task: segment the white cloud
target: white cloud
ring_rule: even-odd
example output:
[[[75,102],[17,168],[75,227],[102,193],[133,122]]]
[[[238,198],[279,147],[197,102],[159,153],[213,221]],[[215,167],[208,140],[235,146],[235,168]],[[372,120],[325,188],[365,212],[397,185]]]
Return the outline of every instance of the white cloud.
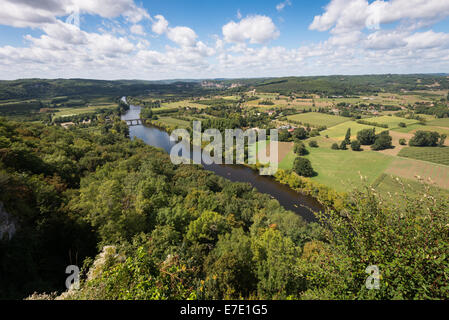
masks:
[[[285,1],[280,3],[276,6],[276,10],[279,12],[283,10],[286,6],[291,6],[292,4],[293,3],[289,0],[287,0]]]
[[[142,25],[138,25],[138,24],[136,25],[132,25],[130,29],[131,33],[138,35],[144,36],[146,34]]]
[[[195,45],[197,36],[195,32],[190,28],[186,27],[176,27],[174,28],[169,28],[167,32],[167,37],[172,41],[181,46],[183,46],[190,47]]]
[[[324,14],[315,17],[309,28],[312,30],[325,31],[330,30],[334,33],[339,33],[358,30],[361,30],[367,27],[376,29],[380,25],[389,23],[400,22],[406,25],[410,28],[415,28],[433,24],[449,15],[449,1],[433,0],[391,0],[389,1],[377,0],[370,3],[366,0],[333,0],[326,6]]]
[[[123,16],[132,23],[136,23],[142,20],[150,17],[146,10],[136,5],[133,0],[41,0],[37,1],[31,0],[0,0],[0,24],[18,27],[41,27],[46,24],[51,23],[55,23],[57,18],[71,14],[75,12],[96,15],[106,18],[114,18],[119,16]]]
[[[253,16],[248,16],[237,23],[233,21],[230,22],[224,26],[223,26],[222,30],[225,41],[230,42],[243,42],[248,40],[253,44],[259,44],[268,42],[270,40],[276,39],[280,34],[273,22],[272,19],[266,16],[255,15]]]
[[[167,33],[169,23],[168,22],[162,15],[157,15],[153,18],[157,19],[154,21],[152,27],[152,31],[159,35],[164,34],[166,31]]]

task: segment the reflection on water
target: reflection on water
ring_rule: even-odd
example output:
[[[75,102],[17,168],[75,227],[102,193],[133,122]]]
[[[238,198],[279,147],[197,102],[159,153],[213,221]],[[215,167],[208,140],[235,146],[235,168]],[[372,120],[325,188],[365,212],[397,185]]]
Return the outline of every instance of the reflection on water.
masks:
[[[285,209],[290,210],[300,215],[307,221],[317,221],[312,211],[319,211],[322,207],[314,198],[298,193],[288,187],[277,182],[271,177],[265,176],[261,176],[255,171],[247,167],[236,165],[219,165],[213,164],[211,165],[204,165],[205,169],[211,171],[220,176],[234,182],[242,182],[249,183],[260,192],[268,194],[277,200]],[[169,154],[171,149],[177,142],[171,141],[168,133],[155,127],[139,125],[129,127],[130,131],[130,137],[136,137],[143,140],[147,144],[164,150]],[[122,116],[122,120],[138,119],[140,114],[140,107],[131,105],[129,110],[126,114]]]

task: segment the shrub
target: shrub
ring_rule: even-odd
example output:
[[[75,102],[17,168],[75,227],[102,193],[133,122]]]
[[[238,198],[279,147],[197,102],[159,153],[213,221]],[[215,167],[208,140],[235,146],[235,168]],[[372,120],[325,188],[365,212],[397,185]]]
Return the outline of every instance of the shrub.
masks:
[[[399,125],[399,127],[403,128],[407,127],[406,123],[402,122],[401,122],[397,125]]]
[[[411,146],[416,146],[420,147],[425,146],[436,146],[440,138],[440,134],[438,132],[422,131],[417,131],[414,136],[409,142],[410,147]]]
[[[337,143],[333,143],[331,148],[334,150],[339,150],[339,147]]]
[[[305,177],[312,177],[317,175],[317,174],[313,169],[310,160],[305,158],[299,157],[297,157],[294,162],[293,166],[293,170],[299,175]]]
[[[313,140],[309,142],[309,146],[313,148],[318,148],[319,146],[317,142],[318,141]]]
[[[361,144],[362,145],[370,145],[374,144],[376,137],[375,132],[375,128],[371,129],[366,129],[362,130],[357,133],[357,139]]]
[[[387,149],[392,148],[392,137],[390,136],[388,131],[385,131],[376,136],[376,139],[374,143],[371,147],[371,149],[376,151],[383,150]]]
[[[406,145],[407,144],[406,139],[400,139],[399,142],[400,145]]]
[[[296,142],[294,146],[294,153],[301,156],[309,154],[309,152],[306,148],[304,144],[305,143],[300,142]]]
[[[361,150],[361,145],[359,141],[357,140],[355,140],[351,142],[351,149],[354,151],[361,151],[362,149]]]

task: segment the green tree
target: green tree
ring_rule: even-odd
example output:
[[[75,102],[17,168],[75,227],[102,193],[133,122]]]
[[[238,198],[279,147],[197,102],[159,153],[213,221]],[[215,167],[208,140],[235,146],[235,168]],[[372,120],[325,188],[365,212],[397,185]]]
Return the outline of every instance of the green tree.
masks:
[[[349,145],[351,142],[351,128],[348,128],[347,133],[346,133],[344,141],[345,141],[346,145]]]
[[[375,129],[375,128],[371,129],[366,129],[362,130],[357,133],[357,139],[361,144],[362,145],[370,145],[374,144],[376,138]]]
[[[355,140],[351,142],[351,149],[354,151],[361,151],[361,145],[359,141],[357,140]]]
[[[377,150],[375,151],[382,150],[392,148],[392,138],[387,130],[377,135],[374,143],[371,147],[372,150]]]
[[[296,141],[294,147],[294,153],[301,156],[308,155],[309,153],[309,152],[303,142],[300,141]]]
[[[313,169],[310,160],[302,157],[297,157],[295,160],[293,165],[293,169],[298,175],[306,177],[312,177],[317,175],[317,174]]]
[[[421,130],[416,132],[414,136],[410,139],[409,144],[411,146],[416,146],[420,147],[425,146],[436,146],[440,138],[440,134],[438,132],[422,131]]]

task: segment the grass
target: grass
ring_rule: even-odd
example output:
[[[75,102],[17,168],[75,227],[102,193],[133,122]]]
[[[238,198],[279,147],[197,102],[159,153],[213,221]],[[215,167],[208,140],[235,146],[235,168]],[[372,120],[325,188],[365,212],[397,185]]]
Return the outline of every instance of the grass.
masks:
[[[416,123],[418,124],[413,124],[404,128],[397,128],[393,129],[394,131],[404,133],[414,133],[417,131],[432,131],[437,132],[441,134],[445,134],[449,136],[449,127],[447,128],[429,125],[424,125],[420,124]]]
[[[153,111],[158,111],[174,109],[188,107],[200,109],[204,109],[208,107],[207,106],[202,104],[195,103],[188,100],[182,100],[182,101],[167,103],[163,103],[160,108],[154,108]]]
[[[309,124],[316,127],[321,126],[332,127],[350,120],[348,118],[332,115],[321,113],[311,112],[307,113],[299,114],[287,117],[288,120],[298,121],[304,124]]]
[[[342,192],[346,192],[366,184],[366,182],[372,183],[387,169],[394,158],[368,149],[366,151],[356,152],[349,150],[344,151],[340,150],[332,150],[331,147],[333,140],[322,137],[312,138],[318,142],[320,148],[313,148],[307,147],[310,152],[306,157],[311,161],[314,170],[318,172],[318,176],[311,179]],[[291,169],[296,155],[291,151],[283,160],[279,165],[279,169]],[[365,177],[366,181],[362,180],[361,176]],[[308,140],[304,143],[308,146]]]
[[[428,188],[428,185],[420,182],[416,179],[410,179],[402,178],[389,174],[382,174],[376,181],[374,184],[375,189],[383,196],[388,200],[394,201],[397,203],[403,201],[405,206],[405,200],[397,196],[403,194],[402,189],[404,190],[407,196],[412,197],[416,197],[426,192],[426,188]],[[430,186],[432,191],[446,197],[449,197],[449,190],[442,189],[436,186]]]
[[[420,177],[428,182],[434,183],[438,186],[445,189],[449,189],[449,167],[444,165],[436,164],[424,161],[408,158],[391,157],[394,159],[389,166],[385,172],[385,173],[390,174],[404,178],[414,180],[416,180],[416,177]]]
[[[190,123],[187,121],[182,120],[174,118],[168,117],[159,117],[157,121],[172,127],[179,127],[186,128],[190,126]]]
[[[434,163],[441,164],[449,166],[449,147],[408,147],[403,149],[402,149],[398,155],[402,157],[410,158]],[[449,167],[448,170],[449,172]]]
[[[351,134],[352,138],[356,138],[358,132],[365,129],[371,129],[375,128],[377,133],[387,130],[387,129],[361,124],[358,123],[354,121],[349,121],[342,123],[321,132],[321,135],[324,136],[328,135],[329,137],[337,140],[341,140],[345,138],[346,133],[349,128],[351,129]]]
[[[434,126],[445,127],[449,128],[449,118],[443,118],[439,119],[436,119],[428,122],[428,124]]]
[[[368,121],[373,122],[380,124],[387,124],[389,127],[389,129],[399,128],[399,123],[404,123],[408,126],[419,122],[417,120],[409,119],[402,118],[394,116],[379,116],[381,117],[376,117],[363,119],[364,121]]]
[[[117,104],[113,104],[91,105],[92,106],[77,108],[58,108],[59,111],[55,113],[55,118],[65,117],[70,116],[84,114],[93,113],[97,111],[99,109],[110,109],[117,108]]]

